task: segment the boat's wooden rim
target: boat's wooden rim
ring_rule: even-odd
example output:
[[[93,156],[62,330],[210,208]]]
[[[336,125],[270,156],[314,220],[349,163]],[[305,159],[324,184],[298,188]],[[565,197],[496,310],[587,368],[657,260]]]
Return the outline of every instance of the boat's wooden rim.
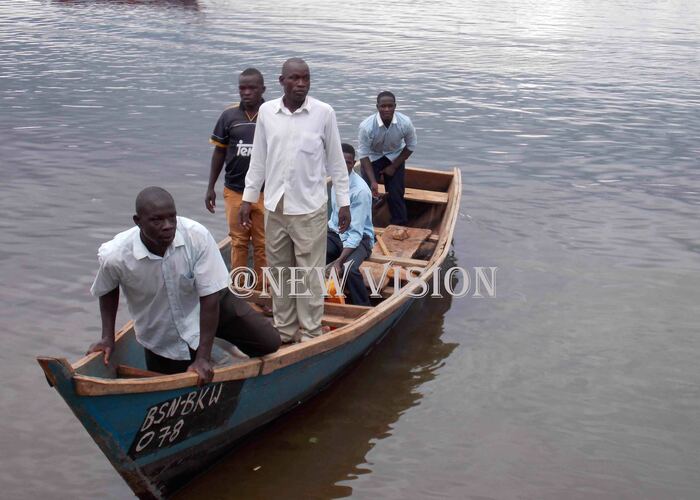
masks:
[[[268,374],[306,358],[331,350],[358,337],[368,328],[388,317],[408,298],[410,293],[420,287],[420,280],[405,285],[399,293],[393,295],[351,323],[309,341],[289,346],[275,353],[234,365],[215,369],[213,382],[237,380]],[[186,373],[145,378],[117,379],[93,377],[74,372],[101,354],[94,353],[84,357],[71,366],[74,373],[73,378],[76,392],[83,396],[96,396],[112,394],[154,392],[190,387],[196,385],[197,375],[193,373]],[[447,193],[448,199],[441,223],[435,250],[430,260],[402,259],[404,265],[423,267],[423,271],[418,278],[430,275],[447,257],[452,239],[461,196],[461,173],[458,167],[449,172],[410,167],[410,170],[451,177],[452,181]],[[130,320],[116,335],[116,343],[129,332],[134,324]],[[332,309],[352,311],[354,306],[337,306]],[[382,256],[371,256],[383,263]],[[220,245],[226,245],[229,239],[225,239]],[[391,258],[390,261],[397,263],[397,258]]]

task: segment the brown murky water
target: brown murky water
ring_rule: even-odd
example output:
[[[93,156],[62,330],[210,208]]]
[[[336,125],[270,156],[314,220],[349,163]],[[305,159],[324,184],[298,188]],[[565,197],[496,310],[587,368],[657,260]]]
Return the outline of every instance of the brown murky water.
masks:
[[[256,65],[267,77],[268,97],[280,95],[276,77],[283,59],[297,54],[306,58],[312,68],[312,94],[335,106],[343,139],[353,141],[360,119],[371,113],[375,94],[386,87],[398,95],[399,109],[413,117],[420,137],[414,164],[463,170],[464,194],[455,240],[455,266],[498,266],[497,298],[425,300],[383,343],[326,393],[272,426],[191,484],[181,497],[238,498],[598,498],[695,498],[700,487],[699,251],[700,135],[700,5],[690,1],[575,0],[478,2],[312,2],[142,1],[30,1],[0,3],[0,163],[2,171],[0,250],[3,385],[0,427],[0,485],[6,498],[127,498],[130,492],[55,392],[48,388],[33,357],[42,353],[77,358],[100,331],[97,304],[89,295],[98,245],[130,224],[134,194],[143,186],[160,183],[174,194],[180,213],[205,223],[218,239],[225,234],[224,214],[209,215],[203,204],[210,150],[206,140],[222,108],[233,99],[237,72]]]

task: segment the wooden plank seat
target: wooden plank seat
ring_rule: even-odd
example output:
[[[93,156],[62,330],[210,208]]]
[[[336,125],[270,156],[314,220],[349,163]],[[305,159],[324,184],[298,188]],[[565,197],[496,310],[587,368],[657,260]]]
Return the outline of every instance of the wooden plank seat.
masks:
[[[435,191],[406,187],[404,195],[404,199],[408,201],[413,201],[432,204],[446,205],[448,201],[448,193],[444,192]],[[378,185],[380,195],[381,194],[385,194],[386,190],[383,184]]]

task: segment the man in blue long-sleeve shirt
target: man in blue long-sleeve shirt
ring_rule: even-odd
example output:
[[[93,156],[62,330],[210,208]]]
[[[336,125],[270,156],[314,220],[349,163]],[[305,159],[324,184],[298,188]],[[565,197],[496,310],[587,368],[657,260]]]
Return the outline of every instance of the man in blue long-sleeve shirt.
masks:
[[[378,181],[383,180],[386,190],[388,204],[391,216],[391,224],[403,226],[408,222],[407,210],[404,198],[405,188],[405,162],[415,149],[417,144],[416,131],[411,121],[407,116],[395,111],[396,101],[394,94],[388,91],[378,93],[376,107],[378,112],[365,119],[359,126],[359,155],[364,177],[371,189],[374,196],[379,197]]]
[[[343,233],[339,233],[338,224],[338,209],[333,187],[330,198],[332,211],[328,226],[326,260],[327,264],[332,262],[336,270],[338,277],[342,276],[343,263],[352,262],[348,270],[347,289],[352,304],[370,306],[369,296],[359,269],[361,263],[370,256],[374,245],[374,233],[372,219],[372,194],[365,181],[353,171],[355,160],[355,150],[350,144],[342,144],[343,155],[348,169],[351,222],[349,228]]]

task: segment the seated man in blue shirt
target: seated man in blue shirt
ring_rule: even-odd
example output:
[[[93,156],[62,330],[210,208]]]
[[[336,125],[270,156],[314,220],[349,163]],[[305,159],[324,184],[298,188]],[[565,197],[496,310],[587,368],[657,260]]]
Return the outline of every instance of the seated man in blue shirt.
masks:
[[[405,161],[415,149],[417,142],[415,129],[409,117],[395,111],[396,101],[394,94],[388,91],[378,93],[376,107],[378,112],[365,119],[359,126],[359,155],[364,178],[370,186],[374,197],[379,197],[378,181],[382,176],[386,191],[388,204],[391,216],[391,224],[406,225],[408,220],[406,205],[404,200],[405,186]]]
[[[351,304],[370,306],[369,295],[358,267],[370,256],[374,245],[374,235],[372,219],[372,195],[366,183],[353,170],[355,159],[355,149],[350,145],[345,143],[341,145],[349,176],[349,185],[351,224],[344,233],[339,233],[338,222],[338,208],[335,195],[334,187],[332,187],[330,199],[332,212],[328,225],[326,260],[327,264],[333,262],[338,278],[342,276],[343,264],[351,260],[347,282],[347,291]]]

